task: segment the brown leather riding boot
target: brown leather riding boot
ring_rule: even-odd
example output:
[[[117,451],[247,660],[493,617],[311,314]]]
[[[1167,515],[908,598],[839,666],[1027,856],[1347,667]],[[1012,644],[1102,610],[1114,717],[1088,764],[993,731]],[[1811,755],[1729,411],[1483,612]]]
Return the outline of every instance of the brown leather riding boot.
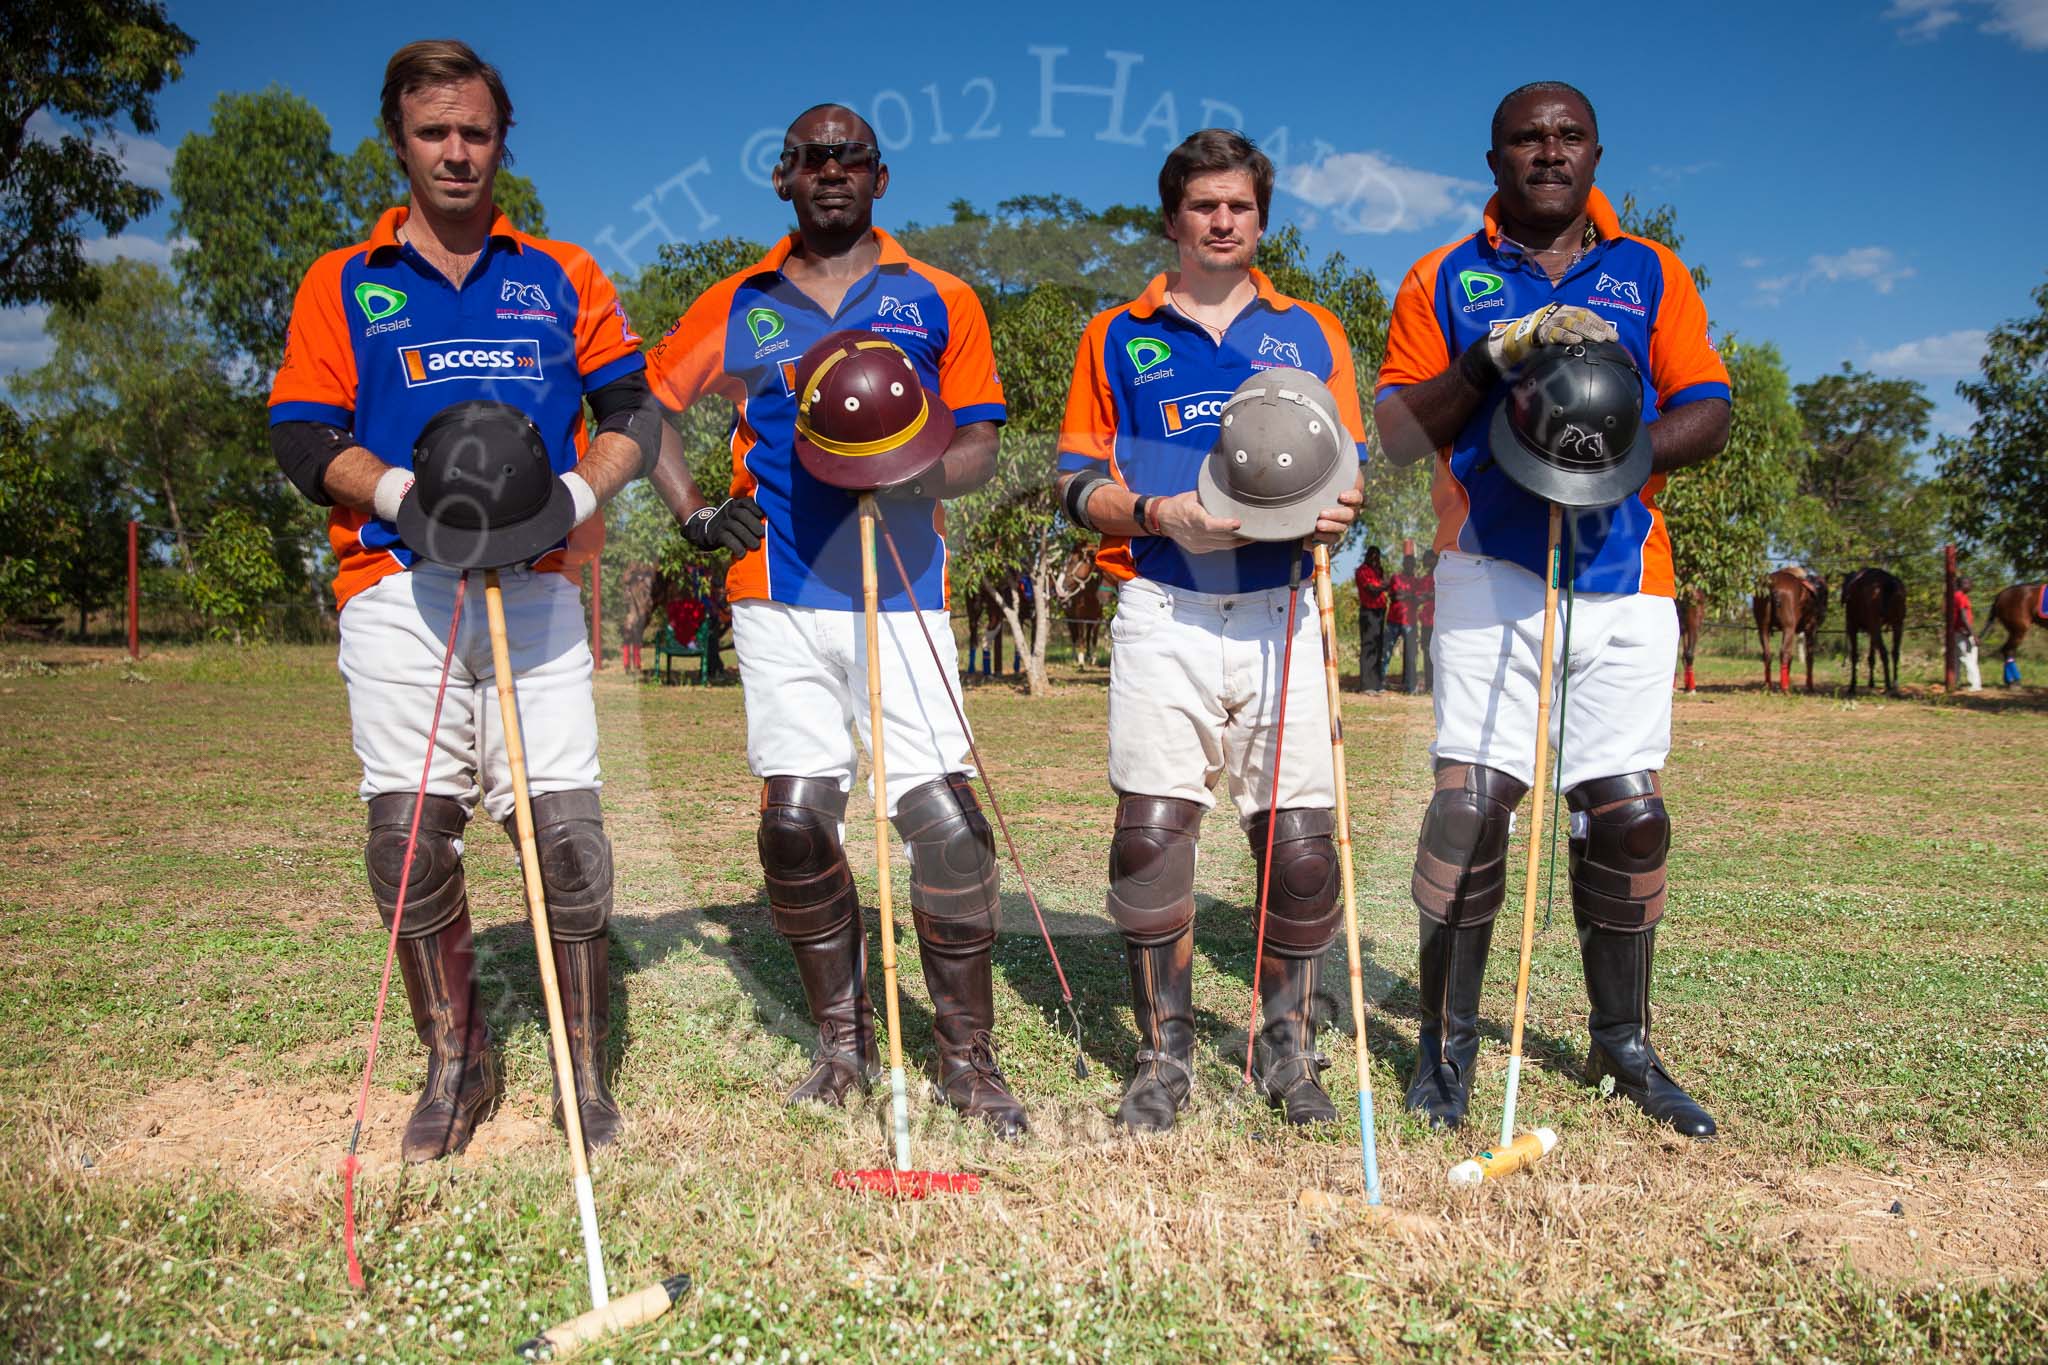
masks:
[[[819,1039],[810,1073],[788,1094],[789,1105],[810,1102],[842,1107],[851,1091],[865,1094],[881,1071],[870,1006],[865,986],[865,934],[857,914],[851,913],[823,937],[788,938]]]
[[[994,1019],[992,968],[992,947],[975,952],[940,951],[926,938],[922,921],[919,925],[921,959],[934,1010],[934,1040],[938,1055],[936,1090],[939,1098],[963,1115],[984,1121],[1002,1139],[1020,1138],[1029,1128],[1024,1107],[1014,1098],[998,1065],[992,1030]]]
[[[1269,1106],[1282,1112],[1285,1122],[1295,1125],[1335,1121],[1336,1112],[1318,1077],[1330,1062],[1315,1046],[1318,1018],[1318,990],[1325,955],[1303,958],[1285,957],[1268,950],[1257,964],[1264,1022],[1254,1049],[1255,1079]]]
[[[428,1051],[426,1081],[404,1131],[401,1154],[407,1163],[422,1163],[458,1153],[465,1146],[477,1124],[495,1107],[499,1094],[498,1075],[475,981],[473,937],[466,908],[441,929],[423,938],[399,938],[397,958],[417,1034]]]
[[[1194,1026],[1192,999],[1192,924],[1166,943],[1152,946],[1125,942],[1132,985],[1134,1019],[1141,1044],[1135,1055],[1137,1066],[1125,1090],[1117,1115],[1118,1123],[1131,1132],[1168,1132],[1175,1124],[1177,1114],[1188,1106],[1193,1086]]]
[[[610,1012],[609,989],[608,937],[602,936],[573,942],[553,941],[553,953],[560,989],[566,1036],[586,1149],[594,1152],[615,1140],[624,1119],[607,1086],[606,1067]],[[557,1088],[554,1106],[554,1122],[562,1126],[561,1097]]]

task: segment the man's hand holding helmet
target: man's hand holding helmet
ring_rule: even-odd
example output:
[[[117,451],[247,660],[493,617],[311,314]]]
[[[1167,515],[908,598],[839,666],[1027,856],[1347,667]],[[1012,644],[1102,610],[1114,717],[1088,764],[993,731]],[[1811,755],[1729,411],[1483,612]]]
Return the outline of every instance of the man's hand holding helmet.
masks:
[[[1530,358],[1541,347],[1617,341],[1618,333],[1612,323],[1585,307],[1553,303],[1523,317],[1504,320],[1491,326],[1487,336],[1469,347],[1460,358],[1460,368],[1467,381],[1482,392],[1490,391],[1506,374]]]

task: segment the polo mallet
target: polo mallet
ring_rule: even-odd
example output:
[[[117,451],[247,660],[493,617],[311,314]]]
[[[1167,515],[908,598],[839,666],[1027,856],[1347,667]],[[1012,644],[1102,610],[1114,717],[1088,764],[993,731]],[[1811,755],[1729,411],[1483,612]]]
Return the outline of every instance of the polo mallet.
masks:
[[[1083,1048],[1081,1026],[1074,999],[1037,898],[1000,807],[989,771],[981,756],[955,690],[949,685],[945,692],[968,743],[970,753],[1009,854],[1010,860],[1019,878],[1051,960],[1066,1009],[1074,1029],[1076,1048],[1074,1071],[1076,1078],[1085,1080],[1088,1074]],[[911,581],[886,521],[875,509],[881,536],[901,580],[912,614],[917,620],[931,656],[942,677],[949,673],[920,610]]]
[[[1536,731],[1535,767],[1531,788],[1532,809],[1525,877],[1520,950],[1501,1134],[1498,1148],[1451,1168],[1449,1181],[1458,1185],[1476,1184],[1484,1178],[1504,1176],[1539,1161],[1558,1141],[1549,1128],[1515,1136],[1515,1123],[1535,926],[1538,873],[1542,858],[1554,650],[1556,642],[1556,616],[1561,568],[1559,554],[1564,509],[1554,501],[1550,506],[1545,568],[1545,592]]]
[[[907,1093],[902,1050],[888,827],[885,751],[879,644],[879,615],[875,539],[876,504],[872,491],[859,493],[859,526],[862,573],[866,676],[870,714],[870,748],[874,812],[874,834],[886,1019],[888,1032],[895,1167],[893,1172],[859,1172],[853,1176],[864,1188],[900,1189],[896,1177],[910,1174],[910,1144]],[[870,1180],[869,1176],[888,1176],[888,1180]]]
[[[1254,1048],[1259,1029],[1259,966],[1262,959],[1269,899],[1273,847],[1276,829],[1286,713],[1300,584],[1300,557],[1298,553],[1291,556],[1288,589],[1288,609],[1276,716],[1265,852],[1262,859],[1255,948],[1252,970],[1251,1008],[1243,1082],[1248,1086],[1252,1081]]]
[[[458,577],[447,638],[427,738],[426,753],[401,868],[387,948],[359,1095],[356,1115],[341,1166],[343,1182],[343,1236],[348,1280],[353,1288],[362,1290],[366,1283],[357,1252],[353,1184],[360,1165],[357,1155],[381,1033],[381,1026],[417,845],[417,835],[437,744],[438,730],[461,619],[468,578],[466,571]]]
[[[661,1315],[688,1286],[688,1276],[676,1276],[649,1286],[614,1304],[610,1298],[594,1204],[594,1195],[553,952],[529,790],[519,713],[498,569],[485,571],[485,601],[506,756],[512,786],[523,886],[536,949],[556,1082],[562,1102],[562,1123],[568,1141],[592,1310],[526,1342],[519,1351],[535,1358],[560,1357],[570,1353],[607,1332],[637,1326]]]
[[[1314,583],[1319,614],[1330,722],[1330,747],[1335,790],[1335,806],[1351,1002],[1354,1019],[1361,1149],[1367,1204],[1375,1207],[1381,1203],[1363,981],[1363,962],[1356,909],[1347,791],[1348,773],[1342,730],[1334,605],[1327,544],[1319,543],[1314,547]]]

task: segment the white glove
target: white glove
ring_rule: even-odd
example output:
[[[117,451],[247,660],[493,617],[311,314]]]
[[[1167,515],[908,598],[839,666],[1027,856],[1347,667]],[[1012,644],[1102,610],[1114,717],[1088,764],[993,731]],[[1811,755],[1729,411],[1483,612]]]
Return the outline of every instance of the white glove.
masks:
[[[561,480],[570,492],[574,509],[572,528],[582,525],[597,511],[598,503],[595,493],[585,479],[578,473],[571,471],[560,475]]]
[[[1581,306],[1552,304],[1524,317],[1507,320],[1490,329],[1486,342],[1489,357],[1503,374],[1521,363],[1541,346],[1616,341],[1619,332],[1608,320]]]
[[[395,524],[401,503],[414,485],[415,477],[411,470],[393,467],[386,470],[374,487],[372,503],[375,515],[382,521]]]

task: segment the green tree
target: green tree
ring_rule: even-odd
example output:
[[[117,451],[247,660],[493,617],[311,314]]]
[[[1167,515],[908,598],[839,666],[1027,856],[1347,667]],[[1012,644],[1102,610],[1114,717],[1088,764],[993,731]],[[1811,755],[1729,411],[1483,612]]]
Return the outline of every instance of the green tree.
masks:
[[[0,619],[17,620],[46,613],[61,602],[60,570],[72,547],[56,476],[37,448],[32,429],[11,406],[0,404],[0,543],[7,545],[7,553],[0,557]]]
[[[1778,349],[1769,343],[1744,344],[1728,336],[1721,344],[1735,396],[1728,446],[1715,458],[1672,474],[1657,500],[1671,536],[1676,580],[1681,593],[1700,590],[1712,611],[1727,612],[1746,604],[1760,574],[1766,569],[1771,539],[1810,453],[1803,423],[1792,400],[1790,382]]]
[[[134,506],[117,473],[95,456],[63,450],[61,433],[52,431],[43,456],[51,463],[66,526],[67,549],[58,571],[58,590],[63,601],[76,615],[77,638],[85,639],[90,615],[115,603],[126,579],[126,526]]]
[[[239,645],[264,635],[262,608],[288,585],[274,550],[272,532],[245,507],[230,504],[219,509],[208,521],[196,544],[195,571],[184,580],[186,600],[208,623],[208,633],[213,639],[230,640]]]
[[[1797,495],[1786,516],[1782,542],[1790,552],[1835,581],[1866,564],[1882,565],[1901,577],[1915,602],[1928,602],[1940,583],[1939,545],[1946,520],[1945,489],[1916,474],[1932,408],[1918,381],[1880,378],[1844,365],[1841,371],[1795,387],[1794,396],[1809,442],[1809,455],[1799,471]]]
[[[207,131],[188,134],[178,147],[173,167],[174,225],[193,244],[178,256],[179,272],[217,333],[267,372],[281,361],[294,296],[307,270],[323,253],[364,239],[384,209],[404,201],[408,190],[387,142],[368,137],[346,156],[332,150],[330,125],[309,101],[275,84],[258,94],[224,93],[215,100]],[[500,206],[517,225],[535,233],[545,229],[545,213],[530,180],[501,171],[494,190]]]
[[[287,504],[277,472],[269,458],[260,398],[238,385],[226,362],[167,276],[147,263],[119,260],[97,267],[100,295],[94,304],[53,309],[45,328],[56,346],[49,363],[12,381],[15,390],[54,433],[54,446],[80,461],[94,461],[119,480],[135,503],[158,510],[172,530],[177,563],[188,575],[197,571],[191,532],[195,513],[232,501],[281,517]]]
[[[1617,216],[1625,232],[1661,243],[1676,253],[1681,253],[1685,239],[1678,229],[1676,209],[1668,203],[1649,209],[1639,206],[1633,191],[1624,194]],[[1688,266],[1688,271],[1698,289],[1704,291],[1711,283],[1711,276],[1704,267],[1694,264]]]
[[[928,226],[908,224],[898,236],[908,253],[957,275],[976,288],[991,309],[1047,286],[1066,291],[1087,314],[1135,296],[1152,276],[1172,266],[1173,248],[1158,234],[1158,212],[1127,204],[1093,212],[1067,195],[1016,195],[997,204],[993,214],[984,213],[965,200],[953,201],[951,222]]]
[[[1090,315],[1067,288],[1048,283],[995,312],[991,319],[992,341],[1008,407],[1008,421],[1001,430],[996,473],[987,485],[947,505],[949,575],[957,594],[985,590],[992,596],[1009,630],[1017,654],[1025,660],[1028,693],[1037,697],[1051,690],[1044,663],[1053,613],[1052,580],[1069,552],[1085,537],[1061,517],[1052,480],[1074,354]]]
[[[154,99],[164,86],[182,76],[182,59],[195,48],[191,37],[169,21],[163,6],[153,0],[10,0],[0,12],[0,167],[0,306],[89,301],[94,280],[81,251],[82,222],[91,220],[110,236],[158,207],[161,193],[130,180],[112,143],[122,118],[143,136],[157,130]],[[76,129],[51,140],[30,125],[39,116],[67,121]]]
[[[1993,549],[2021,573],[2032,576],[2048,569],[2048,424],[2048,282],[2033,290],[2034,315],[2006,322],[1991,332],[1978,378],[1958,384],[1958,393],[1970,402],[1977,413],[1968,438],[1944,444],[1941,464],[1942,480],[1951,493],[1953,525],[1961,538]]]

